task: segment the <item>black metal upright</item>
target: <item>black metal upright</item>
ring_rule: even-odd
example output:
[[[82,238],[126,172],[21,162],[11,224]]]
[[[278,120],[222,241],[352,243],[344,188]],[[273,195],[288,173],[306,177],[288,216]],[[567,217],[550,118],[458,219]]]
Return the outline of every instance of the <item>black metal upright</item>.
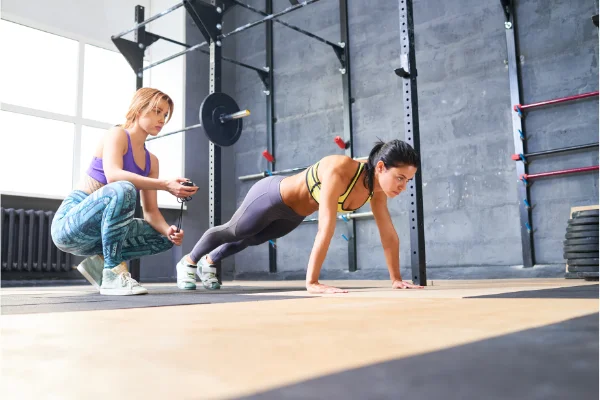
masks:
[[[134,40],[142,51],[138,53],[140,58],[138,61],[140,66],[143,65],[144,50],[146,45],[145,34],[146,30],[144,26],[134,31]],[[140,281],[141,260],[137,258],[130,261],[130,272],[133,279]],[[138,24],[144,22],[144,12],[145,10],[143,6],[137,5],[135,8],[135,23]],[[136,199],[136,204],[134,216],[137,218],[143,218],[143,213],[139,196]],[[143,87],[143,73],[136,73],[136,91]]]
[[[351,76],[350,55],[348,13],[348,4],[347,0],[339,0],[340,30],[340,39],[343,44],[342,50],[338,53],[342,65],[340,72],[342,77],[343,93],[343,118],[344,130],[343,139],[348,144],[344,154],[354,159],[354,150],[352,132],[353,134],[352,115],[352,103]],[[348,230],[348,267],[350,272],[357,271],[356,240],[356,226],[354,218],[346,222]]]
[[[417,72],[414,39],[414,26],[412,0],[399,0],[399,6],[400,22],[401,68],[396,70],[396,74],[402,77],[403,113],[404,120],[405,140],[422,156],[420,148],[420,137],[418,111],[417,82]],[[424,227],[422,182],[422,170],[420,164],[417,172],[407,191],[410,195],[410,211],[409,216],[410,222],[411,260],[412,279],[415,284],[426,285],[426,269]]]
[[[526,154],[526,141],[525,128],[522,120],[517,112],[512,111],[512,105],[521,104],[521,88],[518,41],[516,31],[516,21],[513,2],[510,0],[501,0],[501,4],[504,10],[505,16],[505,27],[507,46],[508,66],[508,70],[511,100],[511,109],[513,129],[513,138],[516,154]],[[533,246],[532,227],[531,223],[530,192],[527,184],[519,181],[519,177],[528,172],[527,164],[521,162],[516,162],[516,167],[520,221],[520,228],[521,234],[523,267],[533,267],[535,263],[535,255]]]
[[[266,37],[266,66],[268,70],[268,74],[265,91],[266,99],[266,107],[267,147],[268,152],[274,157],[276,156],[275,149],[275,140],[274,133],[275,129],[274,98],[274,65],[273,42],[274,37],[273,30],[273,21],[270,20],[265,23]],[[269,272],[273,273],[277,272],[277,251],[274,243],[269,243]],[[265,0],[265,11],[268,15],[273,13],[273,0]],[[276,160],[268,163],[268,170],[275,171],[276,166],[275,164]]]
[[[210,206],[209,219],[209,228],[221,225],[221,158],[221,148],[212,142],[209,142],[209,202]],[[222,51],[221,42],[217,40],[210,40],[209,93],[222,92]],[[212,0],[211,3],[219,9],[224,10],[224,0]],[[217,275],[219,282],[222,283],[222,269],[219,262],[216,266],[218,272]],[[223,14],[222,10],[219,14]],[[222,25],[222,18],[220,21]]]

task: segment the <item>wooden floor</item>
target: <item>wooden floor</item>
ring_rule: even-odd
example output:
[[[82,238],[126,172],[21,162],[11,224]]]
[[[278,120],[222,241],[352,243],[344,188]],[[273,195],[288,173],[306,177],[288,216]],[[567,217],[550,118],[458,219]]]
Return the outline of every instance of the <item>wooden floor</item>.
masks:
[[[392,361],[418,357],[482,341],[557,324],[599,313],[598,297],[589,296],[590,290],[598,288],[597,282],[557,279],[531,279],[527,280],[434,281],[424,290],[391,290],[387,281],[350,281],[336,282],[350,290],[348,294],[313,296],[299,290],[299,282],[232,282],[228,286],[244,288],[240,292],[250,300],[258,295],[263,300],[64,312],[60,305],[52,312],[3,315],[1,319],[2,380],[0,398],[5,399],[202,399],[233,398],[263,394],[278,399],[277,390],[328,376]],[[85,296],[102,299],[89,287],[1,289],[3,304],[15,295],[34,299],[49,296]],[[590,382],[589,393],[598,397],[597,362],[595,366],[596,382]],[[314,398],[301,388],[286,398]],[[333,392],[321,398],[353,398],[338,391],[339,397]],[[410,398],[411,387],[406,387],[396,398]],[[378,384],[390,385],[382,380],[372,382],[374,394]],[[146,285],[151,296],[157,285]],[[129,298],[123,296],[118,302],[127,303]],[[353,387],[350,381],[343,384],[346,389]],[[384,394],[376,398],[395,398]],[[588,295],[578,295],[585,288]],[[464,376],[465,385],[472,378]],[[275,287],[283,291],[266,290]]]

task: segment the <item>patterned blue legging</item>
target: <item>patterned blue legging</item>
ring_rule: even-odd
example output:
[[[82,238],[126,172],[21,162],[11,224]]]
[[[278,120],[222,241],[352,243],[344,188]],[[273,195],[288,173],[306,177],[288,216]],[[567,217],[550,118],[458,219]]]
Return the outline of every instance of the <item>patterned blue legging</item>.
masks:
[[[75,255],[88,256],[104,254],[104,268],[113,268],[123,261],[164,252],[172,247],[173,243],[163,236],[142,219],[134,218],[134,214],[137,194],[135,186],[126,180],[108,184],[90,195],[82,191],[73,191],[63,202],[57,211],[51,226],[51,235],[56,246],[61,250]]]

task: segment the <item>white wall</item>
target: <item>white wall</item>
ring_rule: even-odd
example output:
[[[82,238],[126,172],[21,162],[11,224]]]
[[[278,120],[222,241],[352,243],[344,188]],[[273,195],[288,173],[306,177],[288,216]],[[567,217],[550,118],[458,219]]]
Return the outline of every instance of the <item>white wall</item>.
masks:
[[[134,26],[134,9],[137,4],[146,7],[145,13],[146,17],[150,16],[151,0],[2,0],[1,7],[2,18],[11,21],[19,23],[58,34],[67,35],[74,38],[84,38],[94,44],[104,48],[116,50],[109,37]]]
[[[171,120],[165,127],[165,133],[183,128],[185,123],[184,115],[185,73],[185,56],[181,56],[149,69],[149,82],[144,81],[144,85],[156,88],[168,94],[173,100],[175,104],[174,112]],[[183,149],[185,132],[155,141],[149,142],[148,148],[160,159],[160,176],[166,178],[180,176],[184,177],[184,153]],[[186,12],[184,6],[152,22],[147,25],[147,31],[181,42],[185,44],[185,24]],[[184,49],[183,47],[163,40],[158,40],[146,52],[147,57],[150,62],[156,62]],[[159,13],[175,5],[178,0],[151,0],[150,11],[146,10],[146,18]],[[166,192],[159,190],[158,195],[159,203],[174,202],[173,196]],[[176,157],[180,163],[162,161]],[[195,129],[191,134],[198,133]]]

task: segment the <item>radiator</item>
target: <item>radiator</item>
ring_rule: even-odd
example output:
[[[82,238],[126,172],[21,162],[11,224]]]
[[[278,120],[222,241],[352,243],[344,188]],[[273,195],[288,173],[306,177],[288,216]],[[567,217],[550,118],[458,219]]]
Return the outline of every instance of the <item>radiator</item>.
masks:
[[[50,228],[54,213],[49,211],[14,209],[0,208],[1,224],[1,271],[21,271],[58,272],[71,270],[71,255],[61,251],[53,244],[50,232]]]

